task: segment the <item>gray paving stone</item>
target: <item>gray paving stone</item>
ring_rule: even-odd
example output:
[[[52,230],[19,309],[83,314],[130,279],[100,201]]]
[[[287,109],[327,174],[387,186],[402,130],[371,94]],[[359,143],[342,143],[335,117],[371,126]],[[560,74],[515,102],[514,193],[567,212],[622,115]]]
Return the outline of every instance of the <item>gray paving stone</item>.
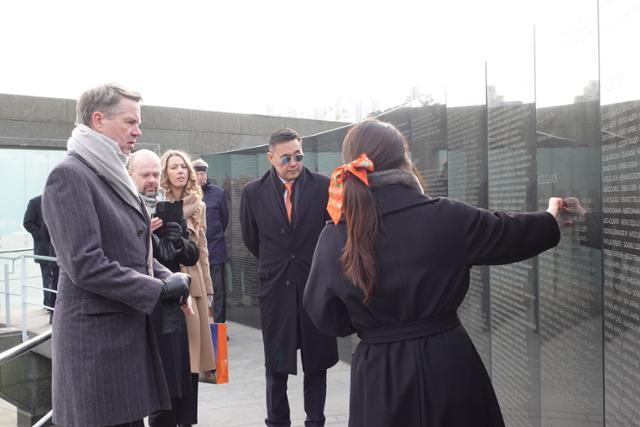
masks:
[[[264,359],[261,330],[228,321],[229,347],[229,384],[217,385],[200,383],[199,394],[199,427],[252,427],[263,426],[266,415],[265,394]],[[326,426],[347,426],[349,401],[349,364],[340,362],[328,371],[327,388],[327,397],[325,415],[327,419]],[[288,387],[289,402],[291,407],[292,427],[303,427],[305,415],[303,407],[303,378],[300,358],[298,364],[300,374],[289,378]]]
[[[215,384],[199,383],[199,420],[198,427],[254,427],[263,426],[266,413],[264,357],[261,330],[233,322],[228,322],[227,327],[230,339],[228,343],[229,361],[229,384]],[[327,380],[327,398],[325,412],[327,427],[347,426],[348,421],[350,366],[342,361],[329,370]],[[289,377],[288,393],[291,410],[292,427],[304,427],[305,412],[303,406],[303,378],[300,357],[298,357],[298,367],[299,375]],[[48,316],[42,309],[33,307],[29,311],[29,329],[35,333],[42,332],[50,327],[48,323]],[[0,426],[15,425],[16,415],[15,408],[8,404],[0,407]],[[20,320],[20,314],[17,308],[12,318]]]

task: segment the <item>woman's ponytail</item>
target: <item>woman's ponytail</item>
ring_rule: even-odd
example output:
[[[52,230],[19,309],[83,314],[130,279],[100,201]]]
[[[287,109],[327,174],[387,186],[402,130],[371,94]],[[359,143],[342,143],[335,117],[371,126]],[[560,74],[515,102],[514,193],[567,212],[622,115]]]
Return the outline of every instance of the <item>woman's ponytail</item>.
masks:
[[[347,227],[347,241],[340,260],[342,264],[345,276],[364,292],[364,304],[370,303],[379,278],[379,268],[375,249],[378,238],[380,218],[376,203],[369,188],[358,179],[350,178],[345,181],[343,205],[343,210]]]

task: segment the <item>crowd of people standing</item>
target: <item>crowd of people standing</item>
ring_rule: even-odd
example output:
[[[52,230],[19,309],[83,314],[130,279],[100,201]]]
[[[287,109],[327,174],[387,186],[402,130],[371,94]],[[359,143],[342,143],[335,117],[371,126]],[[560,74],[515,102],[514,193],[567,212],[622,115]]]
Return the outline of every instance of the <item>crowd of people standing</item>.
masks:
[[[468,288],[470,267],[474,265],[511,263],[531,257],[556,245],[560,236],[556,218],[563,208],[563,199],[551,198],[546,212],[512,214],[491,212],[448,199],[425,195],[422,180],[409,160],[407,140],[394,126],[372,119],[352,125],[343,143],[343,164],[329,178],[305,168],[302,137],[292,129],[277,129],[268,140],[269,171],[243,188],[239,212],[242,240],[257,262],[257,275],[265,364],[266,426],[290,426],[291,420],[287,388],[288,376],[297,374],[297,354],[300,349],[304,379],[305,427],[324,427],[328,369],[338,362],[337,337],[357,333],[362,339],[352,358],[349,426],[502,426],[504,422],[489,377],[456,312]],[[225,322],[225,263],[229,260],[224,235],[230,218],[224,191],[209,180],[207,163],[178,150],[168,150],[160,157],[150,150],[133,150],[141,132],[140,94],[110,83],[85,91],[78,101],[76,125],[67,144],[68,156],[51,171],[41,198],[29,204],[29,211],[42,212],[39,229],[24,218],[35,238],[47,231],[58,261],[57,298],[53,317],[52,362],[53,422],[67,426],[143,426],[147,416],[151,427],[190,426],[198,423],[198,382],[212,379],[216,366],[209,321]]]

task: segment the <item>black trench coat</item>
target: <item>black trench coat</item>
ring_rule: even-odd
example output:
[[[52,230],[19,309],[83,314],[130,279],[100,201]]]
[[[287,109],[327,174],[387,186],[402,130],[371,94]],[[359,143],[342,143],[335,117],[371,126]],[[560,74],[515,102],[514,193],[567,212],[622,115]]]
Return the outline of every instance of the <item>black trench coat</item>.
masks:
[[[558,244],[560,233],[555,219],[549,213],[514,214],[492,213],[444,198],[431,199],[401,185],[392,185],[372,190],[382,212],[383,233],[378,248],[380,283],[369,306],[362,303],[363,293],[344,277],[338,260],[346,241],[345,222],[325,227],[319,239],[304,297],[304,305],[315,324],[325,333],[340,336],[358,332],[363,340],[354,352],[351,369],[350,427],[473,426],[504,426],[502,416],[488,375],[474,346],[457,319],[456,312],[469,287],[469,268],[475,264],[495,264],[515,262],[535,255]]]
[[[273,168],[262,177],[247,184],[243,189],[240,208],[242,236],[246,246],[257,259],[258,289],[265,356],[265,366],[278,373],[297,374],[297,348],[301,348],[303,371],[308,374],[325,370],[337,363],[338,357],[336,339],[320,332],[312,323],[302,305],[302,297],[316,243],[328,217],[326,212],[329,178],[311,172],[305,168],[295,183],[292,191],[293,216],[291,225],[287,218],[284,203],[284,188]]]
[[[158,302],[151,315],[151,319],[155,332],[170,397],[175,398],[181,398],[186,395],[197,399],[197,395],[193,395],[188,336],[185,316],[180,307],[164,308],[162,302]],[[154,258],[172,272],[180,272],[180,265],[193,266],[199,261],[199,251],[197,246],[189,237],[186,221],[181,224],[183,230],[182,245],[181,249],[175,249],[174,244],[165,238],[164,229],[156,230],[152,236],[152,243]],[[188,415],[185,406],[181,406],[177,411],[180,416]],[[189,414],[193,420],[197,420],[197,414]]]

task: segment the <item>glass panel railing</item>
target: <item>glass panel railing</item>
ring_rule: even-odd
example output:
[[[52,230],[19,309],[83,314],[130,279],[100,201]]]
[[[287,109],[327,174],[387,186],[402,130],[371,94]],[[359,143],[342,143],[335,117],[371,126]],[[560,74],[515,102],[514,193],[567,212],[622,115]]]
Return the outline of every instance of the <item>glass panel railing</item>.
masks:
[[[3,315],[0,320],[3,326],[0,330],[0,361],[0,425],[33,425],[51,410],[51,353],[50,349],[51,321],[50,310],[45,310],[44,299],[46,294],[55,294],[55,290],[44,289],[40,266],[34,261],[55,262],[55,258],[35,256],[28,254],[32,249],[0,252],[0,299]],[[38,333],[37,338],[29,339]]]

